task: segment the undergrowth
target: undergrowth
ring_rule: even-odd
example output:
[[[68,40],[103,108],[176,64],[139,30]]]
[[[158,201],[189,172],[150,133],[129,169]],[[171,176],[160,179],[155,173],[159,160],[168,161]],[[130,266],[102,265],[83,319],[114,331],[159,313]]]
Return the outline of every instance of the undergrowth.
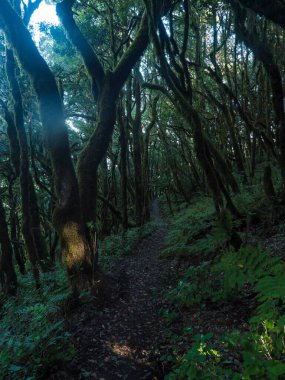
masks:
[[[64,320],[67,310],[71,292],[68,279],[64,269],[59,265],[55,271],[41,274],[41,289],[35,289],[34,280],[30,274],[19,277],[17,297],[9,297],[0,299],[1,304],[0,317],[0,379],[21,380],[45,379],[51,374],[61,368],[65,361],[70,360],[75,353],[69,335],[66,331]],[[109,270],[125,255],[129,254],[143,238],[150,234],[159,226],[159,222],[155,221],[138,228],[128,230],[122,234],[107,236],[100,244],[100,264],[104,270]],[[82,303],[92,296],[83,292],[80,297]],[[89,301],[88,310],[92,306]]]
[[[140,227],[132,228],[127,230],[120,234],[115,234],[108,236],[100,242],[99,249],[100,265],[102,265],[103,269],[108,271],[112,269],[122,257],[127,255],[131,253],[142,239],[150,235],[153,231],[159,227],[159,221],[152,221]]]
[[[232,248],[229,241],[230,230],[238,228],[242,221],[232,221],[229,215],[225,214],[219,222],[215,221],[213,209],[207,198],[198,200],[190,207],[170,217],[170,229],[165,248],[161,255],[174,258],[181,257],[185,258],[186,267],[176,284],[164,295],[170,307],[162,313],[169,327],[168,338],[172,348],[172,352],[163,356],[162,360],[167,368],[171,368],[165,380],[193,379],[281,379],[285,377],[285,264],[280,257],[272,256],[269,250],[256,245],[244,244],[237,252]],[[231,330],[215,338],[210,330],[196,335],[190,325],[179,332],[171,326],[186,310],[206,308],[209,303],[217,308],[223,303],[230,303],[242,294],[244,287],[250,290],[255,307],[248,323],[248,331]],[[240,210],[255,211],[262,200],[259,191],[252,192],[248,190],[235,198]],[[229,351],[236,351],[240,359],[234,367],[225,354]],[[212,320],[213,328],[218,321]],[[184,341],[190,342],[187,346]]]
[[[68,333],[65,330],[63,317],[65,310],[66,301],[70,293],[67,277],[64,270],[58,267],[56,271],[42,274],[41,279],[42,285],[40,289],[35,289],[34,282],[31,275],[25,275],[20,279],[17,297],[2,299],[2,304],[0,326],[0,379],[7,379],[16,380],[25,379],[45,379],[51,370],[53,371],[66,360],[70,359],[73,354],[73,348],[70,344]]]

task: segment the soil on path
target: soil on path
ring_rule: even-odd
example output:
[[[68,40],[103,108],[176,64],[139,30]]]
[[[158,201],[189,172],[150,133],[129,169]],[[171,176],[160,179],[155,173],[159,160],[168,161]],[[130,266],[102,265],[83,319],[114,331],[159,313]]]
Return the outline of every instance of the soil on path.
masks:
[[[90,317],[89,313],[85,311],[75,313],[70,320],[70,327],[77,352],[75,357],[69,365],[69,372],[73,373],[73,379],[96,379],[103,380],[128,379],[133,380],[146,379],[163,379],[163,371],[158,359],[163,340],[163,323],[160,317],[159,312],[163,303],[163,298],[159,295],[165,284],[165,279],[169,269],[169,262],[159,258],[159,253],[163,246],[166,232],[165,227],[161,227],[143,240],[137,247],[132,254],[123,259],[118,268],[122,285],[119,295],[112,300],[108,302]],[[158,205],[154,201],[153,210],[153,217],[161,219]]]

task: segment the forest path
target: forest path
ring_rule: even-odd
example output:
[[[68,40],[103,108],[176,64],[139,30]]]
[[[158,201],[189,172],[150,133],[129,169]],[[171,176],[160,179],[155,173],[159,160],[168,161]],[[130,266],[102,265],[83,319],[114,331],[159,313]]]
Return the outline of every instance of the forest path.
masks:
[[[159,253],[163,246],[167,228],[162,224],[160,228],[144,239],[139,244],[131,255],[124,257],[118,268],[123,277],[123,288],[119,295],[112,303],[108,303],[90,319],[84,311],[81,315],[76,314],[72,326],[72,331],[77,352],[69,367],[75,379],[96,379],[103,380],[128,379],[132,380],[147,379],[163,379],[163,375],[157,360],[163,340],[162,339],[163,323],[159,315],[159,311],[163,303],[163,299],[159,295],[165,283],[165,278],[169,269],[169,262],[159,258]],[[157,201],[153,205],[152,217],[161,220],[161,216]]]

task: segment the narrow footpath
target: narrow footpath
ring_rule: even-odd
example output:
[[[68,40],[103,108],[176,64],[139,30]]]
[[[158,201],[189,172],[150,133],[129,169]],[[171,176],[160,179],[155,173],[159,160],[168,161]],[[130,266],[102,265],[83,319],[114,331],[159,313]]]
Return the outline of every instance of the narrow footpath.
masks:
[[[163,246],[166,233],[166,229],[162,226],[141,242],[131,255],[125,257],[119,265],[119,270],[122,275],[123,286],[118,297],[113,301],[106,304],[90,319],[86,312],[72,317],[72,332],[77,352],[75,357],[69,365],[69,370],[73,375],[74,379],[87,379],[110,380],[116,379],[145,380],[163,379],[163,369],[158,359],[161,352],[160,348],[163,344],[163,323],[159,314],[163,301],[160,295],[169,269],[169,262],[158,257]],[[160,219],[160,213],[157,203],[153,204],[153,217]]]

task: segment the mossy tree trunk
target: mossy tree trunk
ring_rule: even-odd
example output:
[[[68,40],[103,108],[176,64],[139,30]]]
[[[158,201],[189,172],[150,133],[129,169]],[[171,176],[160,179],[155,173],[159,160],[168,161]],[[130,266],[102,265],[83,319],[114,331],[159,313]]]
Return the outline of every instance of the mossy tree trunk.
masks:
[[[45,242],[41,232],[38,204],[33,179],[30,172],[29,163],[29,148],[24,123],[24,116],[21,91],[19,85],[16,75],[17,66],[14,57],[13,51],[9,49],[6,49],[6,71],[13,100],[13,114],[14,128],[17,132],[20,150],[20,163],[19,168],[15,168],[15,172],[19,172],[20,180],[22,206],[23,220],[23,234],[28,254],[34,271],[37,271],[38,262],[44,270],[48,268],[47,262],[48,260],[48,254]],[[18,156],[19,151],[10,152],[12,156]],[[13,148],[12,140],[9,146]]]
[[[112,73],[106,73],[103,87],[101,91],[98,108],[99,108],[98,122],[95,130],[81,154],[78,161],[77,170],[79,182],[80,197],[82,208],[83,218],[86,225],[89,223],[95,224],[96,220],[97,190],[97,178],[99,165],[106,154],[109,144],[111,140],[116,119],[116,100],[114,96],[113,88]]]
[[[114,70],[105,70],[96,53],[82,33],[74,21],[72,8],[74,4],[74,0],[65,0],[57,5],[57,12],[70,40],[79,52],[82,58],[90,78],[92,93],[98,107],[98,120],[96,128],[87,145],[81,154],[78,165],[78,174],[80,190],[80,197],[82,204],[82,209],[85,225],[96,220],[97,177],[97,173],[100,162],[106,154],[112,136],[116,118],[116,104],[121,90],[123,86],[130,74],[132,69],[138,61],[146,48],[149,41],[148,24],[146,14],[143,15],[137,33],[132,42],[117,64]]]
[[[11,295],[15,295],[17,288],[17,279],[13,264],[13,251],[11,242],[9,236],[6,218],[5,210],[1,198],[0,200],[0,228],[1,232],[0,237],[1,253],[0,264],[0,268],[2,287],[4,291]]]
[[[221,110],[223,114],[228,128],[229,134],[231,141],[233,150],[235,157],[236,165],[239,172],[244,174],[245,176],[245,170],[241,150],[238,142],[236,130],[234,120],[232,116],[231,111],[227,106],[225,101],[226,101],[225,97],[224,97],[221,89],[222,102],[217,99],[211,92],[207,86],[205,86],[205,89],[208,95],[210,101]]]
[[[138,68],[136,68],[134,77],[133,86],[133,94],[135,102],[135,116],[132,122],[133,144],[133,161],[134,165],[135,187],[135,204],[136,224],[139,226],[143,224],[143,214],[144,196],[143,187],[144,187],[142,175],[142,149],[141,145],[142,139],[142,125],[141,96],[141,92],[139,80]]]
[[[9,142],[9,150],[10,156],[11,168],[13,172],[9,181],[9,195],[10,217],[10,231],[14,254],[21,273],[24,274],[25,272],[25,267],[20,244],[17,231],[19,225],[19,221],[17,217],[16,211],[17,203],[14,196],[13,191],[13,186],[15,179],[19,177],[20,171],[20,157],[19,153],[20,149],[19,144],[17,133],[13,117],[6,104],[0,99],[0,104],[3,110],[4,115],[3,118],[7,125],[7,134]]]
[[[14,178],[9,181],[8,191],[9,199],[9,206],[10,212],[9,216],[10,228],[10,236],[14,254],[19,270],[22,275],[26,273],[23,251],[21,244],[20,235],[19,230],[20,232],[20,225],[17,214],[16,209],[17,211],[17,199],[16,201],[17,196],[14,194],[13,189]]]
[[[239,0],[239,3],[245,7],[246,7],[254,11],[260,15],[264,16],[270,20],[278,24],[283,28],[285,29],[285,16],[284,18],[285,10],[285,5],[283,1],[277,0]]]
[[[126,128],[127,128],[125,120],[127,120],[123,116],[123,108],[122,110],[123,105],[119,103],[118,109],[117,118],[120,130],[120,157],[121,191],[121,196],[122,220],[123,228],[127,230],[128,224],[128,201],[127,184],[128,180],[127,175],[127,151],[128,147],[127,138]]]
[[[263,182],[264,190],[265,194],[268,199],[272,200],[275,196],[276,195],[272,179],[272,173],[271,168],[269,164],[267,164],[264,168]]]
[[[150,134],[155,125],[157,121],[157,104],[160,96],[155,96],[151,104],[151,119],[145,130],[143,145],[143,165],[142,163],[143,171],[144,193],[144,209],[143,211],[145,220],[148,221],[150,220],[150,204],[151,200],[150,181],[150,161],[149,157],[150,141]]]
[[[7,0],[2,0],[0,10],[0,24],[19,61],[24,69],[29,75],[38,98],[40,113],[45,135],[46,144],[50,154],[52,164],[54,184],[57,197],[57,204],[54,211],[53,221],[61,239],[62,249],[62,258],[66,265],[72,284],[74,292],[78,292],[85,285],[90,283],[92,276],[92,266],[89,248],[87,244],[82,221],[79,196],[78,186],[71,157],[62,103],[54,76],[46,63],[39,53],[29,33]]]
[[[283,87],[281,74],[278,66],[269,47],[265,41],[261,41],[256,33],[253,33],[246,28],[245,23],[247,19],[247,14],[245,10],[241,8],[238,2],[233,0],[231,1],[235,14],[235,21],[236,31],[239,39],[243,41],[248,48],[251,49],[256,58],[261,61],[269,77],[271,84],[273,105],[276,117],[277,131],[277,139],[280,152],[279,161],[280,168],[283,180],[283,185],[285,189],[285,119],[284,102],[285,96]]]
[[[110,195],[109,183],[108,176],[108,166],[107,157],[105,156],[101,163],[102,181],[102,192],[104,197],[108,200]],[[103,202],[102,201],[100,218],[101,222],[101,232],[102,236],[106,236],[107,235],[109,231],[108,220],[108,207],[106,203],[107,202]]]
[[[187,1],[183,2],[185,20],[183,42],[180,48],[179,54],[177,54],[178,44],[176,43],[175,52],[173,46],[173,35],[169,36],[163,23],[159,22],[159,33],[158,35],[155,21],[157,17],[156,5],[153,1],[149,2],[145,0],[145,3],[149,20],[151,34],[160,65],[160,72],[171,91],[170,95],[166,89],[162,90],[183,117],[192,130],[195,152],[198,159],[207,179],[208,185],[212,192],[215,206],[217,213],[220,214],[224,207],[223,194],[234,216],[239,215],[238,211],[231,200],[230,195],[226,188],[223,184],[223,180],[232,187],[234,191],[238,191],[237,184],[224,159],[208,138],[204,130],[199,114],[193,105],[192,96],[193,92],[192,85],[192,81],[186,60],[186,54],[188,45],[190,21],[189,5]],[[194,25],[197,39],[196,54],[196,61],[195,66],[200,67],[199,28]],[[170,13],[170,17],[174,16]],[[165,58],[169,55],[169,59]],[[179,57],[179,60],[175,57]]]

